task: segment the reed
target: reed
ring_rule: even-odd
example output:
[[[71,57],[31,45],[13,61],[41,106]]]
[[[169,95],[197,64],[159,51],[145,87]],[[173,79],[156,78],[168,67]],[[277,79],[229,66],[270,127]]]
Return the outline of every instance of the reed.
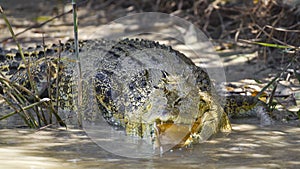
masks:
[[[52,104],[50,98],[41,98],[38,94],[37,85],[33,79],[31,71],[31,65],[36,65],[34,60],[31,64],[30,59],[26,59],[20,44],[18,41],[9,21],[6,16],[1,6],[0,7],[0,12],[1,16],[4,20],[11,34],[12,38],[16,44],[19,52],[21,56],[22,60],[25,65],[25,67],[28,79],[30,85],[30,89],[18,84],[13,82],[9,79],[5,77],[1,72],[0,77],[0,82],[2,89],[6,94],[0,95],[0,99],[4,100],[7,105],[14,111],[8,113],[0,117],[0,121],[6,119],[14,115],[18,115],[21,116],[27,126],[31,128],[39,128],[48,125],[52,122],[52,116],[53,114],[57,122],[62,126],[66,126],[66,125],[59,115],[57,111]],[[45,112],[49,113],[49,116],[45,116]]]

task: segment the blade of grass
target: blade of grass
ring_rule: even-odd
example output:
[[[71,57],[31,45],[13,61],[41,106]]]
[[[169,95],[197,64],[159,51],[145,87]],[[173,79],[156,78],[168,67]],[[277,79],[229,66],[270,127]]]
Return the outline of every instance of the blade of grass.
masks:
[[[21,115],[21,113],[19,113],[21,117],[23,120],[27,125],[28,126],[32,128],[34,128],[34,124],[33,126],[31,122],[30,124],[30,121],[27,120],[31,117],[22,109],[23,108],[19,105],[21,104],[18,104],[15,106],[14,105],[10,100],[12,100],[5,97],[0,95],[0,96],[8,105],[10,107],[16,111],[18,111],[18,108],[16,106],[18,106],[21,111],[22,111],[24,115]]]
[[[259,42],[242,39],[239,39],[240,42],[244,42],[246,43],[258,45],[266,47],[269,47],[281,49],[298,49],[299,51],[299,47],[288,45],[282,45],[269,43],[263,42]]]
[[[4,116],[0,117],[0,120],[2,120],[9,117],[22,111],[23,110],[27,110],[34,107],[35,106],[39,105],[44,102],[47,102],[51,99],[47,98],[43,98],[45,99],[42,99],[38,102],[36,102],[24,107],[22,107],[22,110],[20,109],[10,113]]]
[[[289,48],[295,49],[294,48],[294,47],[282,45],[268,43],[260,42],[253,42],[253,43],[258,45],[267,47],[280,48],[284,49]]]
[[[258,99],[264,92],[267,88],[268,88],[280,77],[282,73],[287,71],[287,69],[291,66],[294,61],[295,61],[296,57],[294,57],[289,63],[281,72],[277,73],[275,77],[265,86],[262,88],[262,90],[254,97]]]
[[[76,60],[77,58],[78,72],[79,78],[77,82],[78,84],[78,101],[77,99],[78,105],[77,103],[78,109],[78,118],[80,113],[81,114],[82,96],[82,77],[81,66],[79,54],[79,50],[78,45],[79,47],[78,36],[78,28],[77,15],[77,11],[76,0],[72,0],[73,13],[73,17],[74,33],[74,38],[75,50]],[[77,124],[81,124],[80,121],[78,121],[79,123]],[[79,117],[78,119],[80,119]]]
[[[58,77],[56,79],[56,97],[55,95],[56,101],[56,109],[58,112],[59,100],[58,101],[59,94],[59,88],[60,90],[59,83],[59,78],[60,80],[59,75],[59,74],[58,72]],[[59,72],[61,62],[61,58],[62,44],[60,40],[59,41],[58,56],[58,66],[56,67],[56,71]]]

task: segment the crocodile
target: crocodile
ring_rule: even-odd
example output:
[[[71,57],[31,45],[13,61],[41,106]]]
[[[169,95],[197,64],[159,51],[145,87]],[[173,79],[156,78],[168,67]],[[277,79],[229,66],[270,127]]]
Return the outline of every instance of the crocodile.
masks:
[[[93,80],[88,82],[93,89],[99,112],[108,124],[118,130],[124,130],[128,136],[145,137],[150,136],[161,142],[171,135],[180,131],[185,131],[178,145],[186,145],[187,143],[204,141],[219,132],[230,132],[232,128],[227,113],[234,114],[245,102],[239,102],[234,99],[227,99],[225,109],[221,106],[211,81],[207,73],[204,69],[197,66],[187,57],[183,54],[169,46],[163,45],[157,42],[141,39],[124,39],[117,41],[99,39],[101,40],[87,40],[79,42],[79,57],[91,66],[85,65],[88,71],[84,72],[83,77],[88,77]],[[41,98],[46,97],[59,100],[61,108],[65,109],[74,104],[71,100],[73,94],[70,86],[74,85],[74,62],[74,41],[69,41],[64,44],[54,45],[45,47],[41,46],[25,49],[24,54],[27,61],[31,63],[30,69],[33,81],[36,85],[35,93]],[[0,63],[1,73],[11,81],[21,85],[32,91],[25,63],[20,54],[17,50],[4,50],[0,49]],[[251,104],[247,104],[247,109],[252,109],[258,102],[251,99]],[[3,84],[1,86],[0,94],[3,95],[7,92]],[[56,79],[60,79],[60,87],[57,86]],[[230,109],[230,105],[235,105],[234,109]],[[57,93],[59,97],[54,97]]]

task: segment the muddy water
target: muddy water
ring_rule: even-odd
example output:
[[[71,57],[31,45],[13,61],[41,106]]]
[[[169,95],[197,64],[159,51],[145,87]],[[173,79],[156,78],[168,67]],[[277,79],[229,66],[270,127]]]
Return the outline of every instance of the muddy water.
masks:
[[[4,129],[0,130],[0,168],[7,169],[12,169],[19,168],[26,169],[83,168],[87,169],[102,168],[173,168],[250,168],[300,168],[300,128],[283,125],[278,125],[270,127],[262,127],[255,124],[233,124],[233,132],[227,136],[217,136],[211,140],[201,144],[193,145],[191,148],[179,149],[167,152],[161,156],[156,156],[146,159],[128,158],[117,156],[106,151],[92,142],[82,130],[54,130],[34,131],[26,129]]]

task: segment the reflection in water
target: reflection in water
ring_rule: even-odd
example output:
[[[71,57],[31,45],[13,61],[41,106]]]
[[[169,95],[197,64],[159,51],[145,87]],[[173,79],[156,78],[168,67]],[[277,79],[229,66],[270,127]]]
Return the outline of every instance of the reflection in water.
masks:
[[[296,168],[300,166],[300,141],[300,128],[284,126],[272,126],[272,128],[260,127],[255,125],[245,124],[234,124],[233,131],[229,136],[217,136],[211,140],[201,144],[196,144],[189,148],[179,149],[169,151],[161,156],[156,156],[149,158],[138,159],[136,158],[125,158],[107,152],[92,142],[82,130],[48,130],[36,132],[32,130],[22,129],[4,129],[0,130],[0,160],[1,168],[12,169],[18,168],[41,169],[64,168],[163,168],[231,168],[237,166],[242,166],[246,168]],[[123,145],[116,145],[116,150]]]

